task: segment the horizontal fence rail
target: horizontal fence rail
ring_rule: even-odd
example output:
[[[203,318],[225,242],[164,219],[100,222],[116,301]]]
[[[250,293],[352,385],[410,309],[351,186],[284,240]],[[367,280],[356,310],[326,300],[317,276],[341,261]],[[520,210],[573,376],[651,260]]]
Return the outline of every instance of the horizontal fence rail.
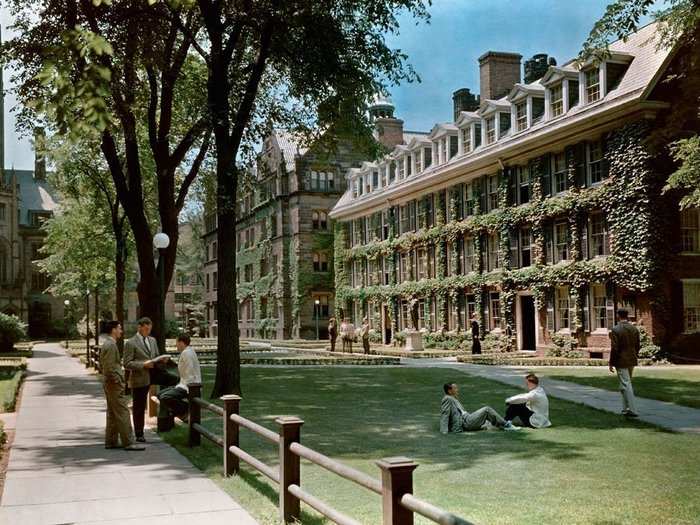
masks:
[[[385,458],[376,462],[381,472],[381,479],[376,479],[305,446],[300,443],[300,432],[304,421],[296,417],[280,417],[275,420],[279,427],[277,433],[239,415],[241,397],[234,395],[222,396],[224,408],[201,399],[201,384],[190,384],[188,396],[189,415],[188,420],[189,431],[188,446],[200,445],[202,436],[221,448],[223,453],[224,475],[228,476],[238,473],[242,461],[279,485],[279,510],[281,520],[285,523],[299,522],[301,514],[300,503],[303,502],[338,525],[362,525],[357,521],[301,488],[301,467],[300,462],[302,458],[328,471],[354,483],[380,496],[382,507],[382,525],[413,525],[415,513],[441,525],[471,525],[471,523],[418,498],[413,495],[413,472],[418,465],[410,459],[402,457]],[[266,464],[240,448],[239,434],[241,427],[278,446],[279,454],[279,465],[275,467]],[[201,409],[222,417],[223,437],[216,434],[201,424]]]

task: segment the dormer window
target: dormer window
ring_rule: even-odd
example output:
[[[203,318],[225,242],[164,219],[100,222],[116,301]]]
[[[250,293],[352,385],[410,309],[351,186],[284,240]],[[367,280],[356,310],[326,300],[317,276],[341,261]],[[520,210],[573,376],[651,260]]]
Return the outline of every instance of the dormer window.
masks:
[[[399,180],[402,180],[404,177],[404,164],[403,159],[399,159],[396,163],[397,169],[397,175]]]
[[[491,144],[495,142],[496,138],[496,118],[497,117],[493,116],[486,119],[486,145]]]
[[[509,114],[501,112],[499,112],[499,130],[498,137],[501,138],[507,134],[511,127],[511,118]]]
[[[474,125],[474,135],[473,133],[474,140],[473,149],[475,149],[480,146],[481,146],[481,125],[482,124],[478,123]]]
[[[467,153],[472,150],[471,137],[471,131],[469,127],[460,130],[462,138],[463,149],[462,150],[463,153]]]
[[[516,127],[517,131],[521,131],[527,129],[528,125],[527,112],[527,101],[522,101],[515,106],[516,114]]]
[[[406,176],[409,177],[412,175],[413,159],[414,158],[410,155],[405,156],[406,166]]]
[[[542,120],[544,114],[545,108],[544,103],[544,99],[540,97],[531,97],[531,125],[532,125]]]
[[[563,99],[563,85],[560,83],[551,88],[551,95],[550,110],[552,118],[557,117],[563,114],[564,110]]]
[[[598,68],[592,68],[584,71],[585,84],[586,102],[591,103],[600,99],[600,76]]]
[[[432,148],[423,148],[423,169],[427,169],[432,163]]]

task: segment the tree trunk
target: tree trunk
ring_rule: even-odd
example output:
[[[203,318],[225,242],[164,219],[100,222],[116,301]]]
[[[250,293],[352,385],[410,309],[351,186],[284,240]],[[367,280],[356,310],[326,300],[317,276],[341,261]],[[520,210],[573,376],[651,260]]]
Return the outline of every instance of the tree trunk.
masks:
[[[237,172],[235,166],[228,170],[225,163],[218,160],[217,165],[217,210],[218,216],[217,239],[217,269],[218,273],[217,312],[218,331],[217,338],[217,365],[215,382],[211,397],[215,398],[225,394],[240,394],[240,349],[238,319],[238,306],[235,275],[236,265],[236,220]],[[223,150],[217,146],[217,152]]]
[[[116,317],[120,324],[124,327],[124,300],[125,290],[127,253],[126,248],[126,240],[123,229],[123,226],[118,219],[113,223],[114,233],[116,241],[115,260],[115,301]],[[123,342],[119,341],[121,351]]]

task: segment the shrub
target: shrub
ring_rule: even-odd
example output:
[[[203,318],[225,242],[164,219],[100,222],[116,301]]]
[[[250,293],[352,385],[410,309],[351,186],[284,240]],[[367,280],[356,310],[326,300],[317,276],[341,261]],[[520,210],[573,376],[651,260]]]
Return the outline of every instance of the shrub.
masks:
[[[640,333],[640,344],[639,359],[650,359],[655,362],[664,361],[666,360],[666,354],[662,351],[660,346],[654,344],[646,329],[642,326],[637,326]]]
[[[504,332],[488,332],[485,336],[482,342],[482,353],[501,353],[510,352],[512,349],[512,339]]]
[[[26,337],[26,324],[21,321],[18,317],[1,313],[0,314],[0,352],[4,351],[7,352],[12,351],[15,343]]]
[[[581,358],[584,357],[583,352],[577,349],[578,344],[578,340],[574,337],[568,334],[564,334],[554,333],[552,336],[552,340],[554,347],[547,349],[547,357]]]
[[[467,350],[471,348],[471,337],[465,332],[446,332],[439,331],[435,332],[429,332],[423,335],[423,341],[425,349],[438,348],[448,350]]]
[[[394,344],[401,347],[405,345],[406,341],[406,333],[402,331],[399,331],[394,334],[393,339]]]
[[[370,343],[376,344],[380,344],[383,343],[382,335],[380,331],[374,329],[370,329],[368,334]]]

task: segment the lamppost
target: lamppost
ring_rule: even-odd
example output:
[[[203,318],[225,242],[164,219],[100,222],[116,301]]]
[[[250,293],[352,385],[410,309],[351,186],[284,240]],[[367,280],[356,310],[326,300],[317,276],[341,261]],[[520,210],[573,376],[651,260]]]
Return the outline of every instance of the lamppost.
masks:
[[[319,340],[319,327],[320,301],[321,300],[317,299],[314,301],[315,305],[315,311],[316,331],[316,339]]]
[[[153,236],[153,246],[158,250],[159,256],[157,265],[157,269],[159,284],[159,292],[158,296],[159,300],[160,318],[160,328],[157,334],[158,347],[161,354],[165,353],[165,307],[164,303],[165,299],[165,270],[164,266],[165,260],[165,251],[170,244],[170,240],[167,234],[160,232]]]
[[[65,298],[64,303],[64,331],[66,336],[66,340],[70,339],[69,338],[68,329],[68,311],[70,304],[70,300]]]

